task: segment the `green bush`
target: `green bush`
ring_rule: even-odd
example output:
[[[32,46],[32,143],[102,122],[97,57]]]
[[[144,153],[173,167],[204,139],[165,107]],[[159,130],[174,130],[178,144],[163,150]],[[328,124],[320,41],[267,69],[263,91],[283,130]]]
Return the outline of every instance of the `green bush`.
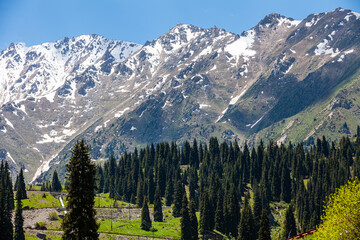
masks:
[[[46,227],[44,222],[38,222],[35,224],[35,228],[41,230],[46,230]]]
[[[52,222],[53,221],[59,220],[59,218],[58,214],[54,211],[49,214],[49,218]]]

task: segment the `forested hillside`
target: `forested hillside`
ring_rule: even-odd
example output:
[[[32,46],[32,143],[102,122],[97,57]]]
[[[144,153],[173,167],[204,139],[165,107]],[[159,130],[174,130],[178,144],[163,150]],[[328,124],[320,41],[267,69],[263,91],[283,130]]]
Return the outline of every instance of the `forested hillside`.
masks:
[[[126,152],[118,159],[111,157],[109,161],[97,168],[98,188],[99,193],[109,193],[112,198],[137,203],[140,207],[145,196],[150,203],[154,202],[155,189],[158,188],[167,206],[173,205],[173,214],[179,216],[183,194],[188,194],[190,200],[194,200],[197,208],[200,212],[200,233],[204,234],[209,233],[215,229],[228,236],[234,236],[240,239],[256,239],[257,235],[252,235],[251,232],[258,232],[262,209],[266,209],[270,213],[272,204],[278,202],[290,203],[295,211],[296,224],[297,232],[304,232],[315,228],[320,222],[324,202],[329,194],[333,193],[335,189],[346,183],[349,178],[360,175],[360,139],[356,135],[353,140],[344,136],[338,144],[328,141],[324,138],[316,140],[316,144],[306,150],[301,144],[278,145],[271,141],[266,144],[262,143],[250,150],[246,144],[241,150],[236,142],[219,142],[217,138],[211,138],[209,143],[198,143],[195,138],[192,143],[184,142],[180,147],[174,142],[165,142],[139,149],[131,153]],[[249,221],[241,221],[242,217],[253,221],[254,225],[247,228],[241,224],[249,224]],[[270,214],[271,225],[275,227],[274,217]],[[284,229],[283,236],[289,235]],[[244,232],[240,229],[249,229]],[[292,232],[290,236],[297,234]]]

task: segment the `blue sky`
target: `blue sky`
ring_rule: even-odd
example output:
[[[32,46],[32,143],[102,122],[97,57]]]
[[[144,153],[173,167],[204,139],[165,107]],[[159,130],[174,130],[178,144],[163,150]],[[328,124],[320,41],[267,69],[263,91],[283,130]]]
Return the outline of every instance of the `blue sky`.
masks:
[[[360,12],[360,0],[299,0],[295,1],[289,0],[216,0],[184,0],[180,1],[170,0],[59,0],[0,0],[0,50],[6,48],[12,42],[24,42],[29,46],[58,40],[83,34],[98,34],[110,39],[136,42],[142,44],[148,40],[152,40],[167,32],[178,23],[186,23],[205,28],[216,26],[235,33],[239,33],[256,25],[265,15],[275,12],[299,20],[303,19],[310,14],[333,10],[338,7],[349,9]]]

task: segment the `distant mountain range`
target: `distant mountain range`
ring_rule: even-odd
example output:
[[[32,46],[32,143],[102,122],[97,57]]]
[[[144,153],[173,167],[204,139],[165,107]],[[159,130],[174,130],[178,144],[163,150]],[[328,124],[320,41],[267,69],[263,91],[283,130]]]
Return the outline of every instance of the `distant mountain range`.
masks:
[[[57,42],[28,47],[23,44],[12,44],[0,53],[0,158],[10,161],[13,173],[20,167],[24,168],[28,180],[49,176],[45,172],[50,168],[59,168],[60,176],[64,176],[64,168],[74,142],[83,136],[91,146],[92,157],[98,161],[112,154],[118,155],[124,151],[152,142],[189,140],[196,138],[205,142],[211,135],[230,140],[237,139],[239,143],[255,144],[261,139],[271,139],[279,143],[300,142],[311,144],[316,137],[323,135],[335,141],[344,134],[354,134],[356,127],[360,122],[360,14],[352,11],[339,8],[331,12],[310,15],[300,22],[277,14],[269,14],[253,28],[239,35],[216,28],[204,29],[191,25],[179,24],[165,34],[143,46],[135,43],[109,40],[97,35],[85,35],[71,39],[67,38]]]

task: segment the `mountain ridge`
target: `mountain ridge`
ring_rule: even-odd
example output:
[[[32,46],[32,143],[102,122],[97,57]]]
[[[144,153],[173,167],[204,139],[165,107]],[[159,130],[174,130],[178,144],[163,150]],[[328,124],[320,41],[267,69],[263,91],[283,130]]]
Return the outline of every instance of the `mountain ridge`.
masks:
[[[63,168],[72,143],[83,136],[92,146],[91,155],[98,160],[148,143],[169,140],[184,141],[196,137],[204,141],[211,136],[217,136],[226,140],[237,140],[241,143],[247,139],[249,144],[256,144],[258,139],[276,137],[275,141],[307,141],[306,136],[301,139],[296,132],[289,134],[294,129],[301,129],[301,124],[292,118],[301,114],[305,117],[312,111],[305,110],[317,104],[338,90],[343,83],[350,82],[357,86],[359,65],[355,54],[359,52],[359,14],[348,10],[337,9],[331,12],[310,15],[301,22],[278,14],[269,14],[251,29],[238,34],[214,27],[205,29],[188,24],[178,24],[167,33],[142,46],[134,45],[133,51],[120,61],[116,61],[109,51],[103,50],[98,55],[88,48],[82,46],[95,61],[78,58],[78,66],[74,65],[68,77],[50,98],[30,98],[17,102],[5,104],[1,109],[0,134],[16,136],[2,144],[0,148],[12,155],[17,151],[16,158],[27,155],[14,148],[21,142],[35,155],[29,159],[42,158],[41,166],[31,169],[33,180],[51,167]],[[9,123],[16,127],[29,109],[36,109],[30,113],[31,127],[24,125],[21,133],[13,133]],[[350,129],[354,129],[357,121],[347,113],[336,121],[336,128],[348,118]],[[357,111],[357,103],[352,100],[351,111]],[[308,135],[314,130],[310,128],[303,133]],[[31,137],[36,139],[34,144],[29,144]],[[39,124],[34,123],[44,119],[49,120]],[[31,95],[29,87],[25,93]],[[35,129],[26,133],[30,127]],[[43,154],[44,150],[52,154]],[[316,130],[311,136],[316,137]]]

